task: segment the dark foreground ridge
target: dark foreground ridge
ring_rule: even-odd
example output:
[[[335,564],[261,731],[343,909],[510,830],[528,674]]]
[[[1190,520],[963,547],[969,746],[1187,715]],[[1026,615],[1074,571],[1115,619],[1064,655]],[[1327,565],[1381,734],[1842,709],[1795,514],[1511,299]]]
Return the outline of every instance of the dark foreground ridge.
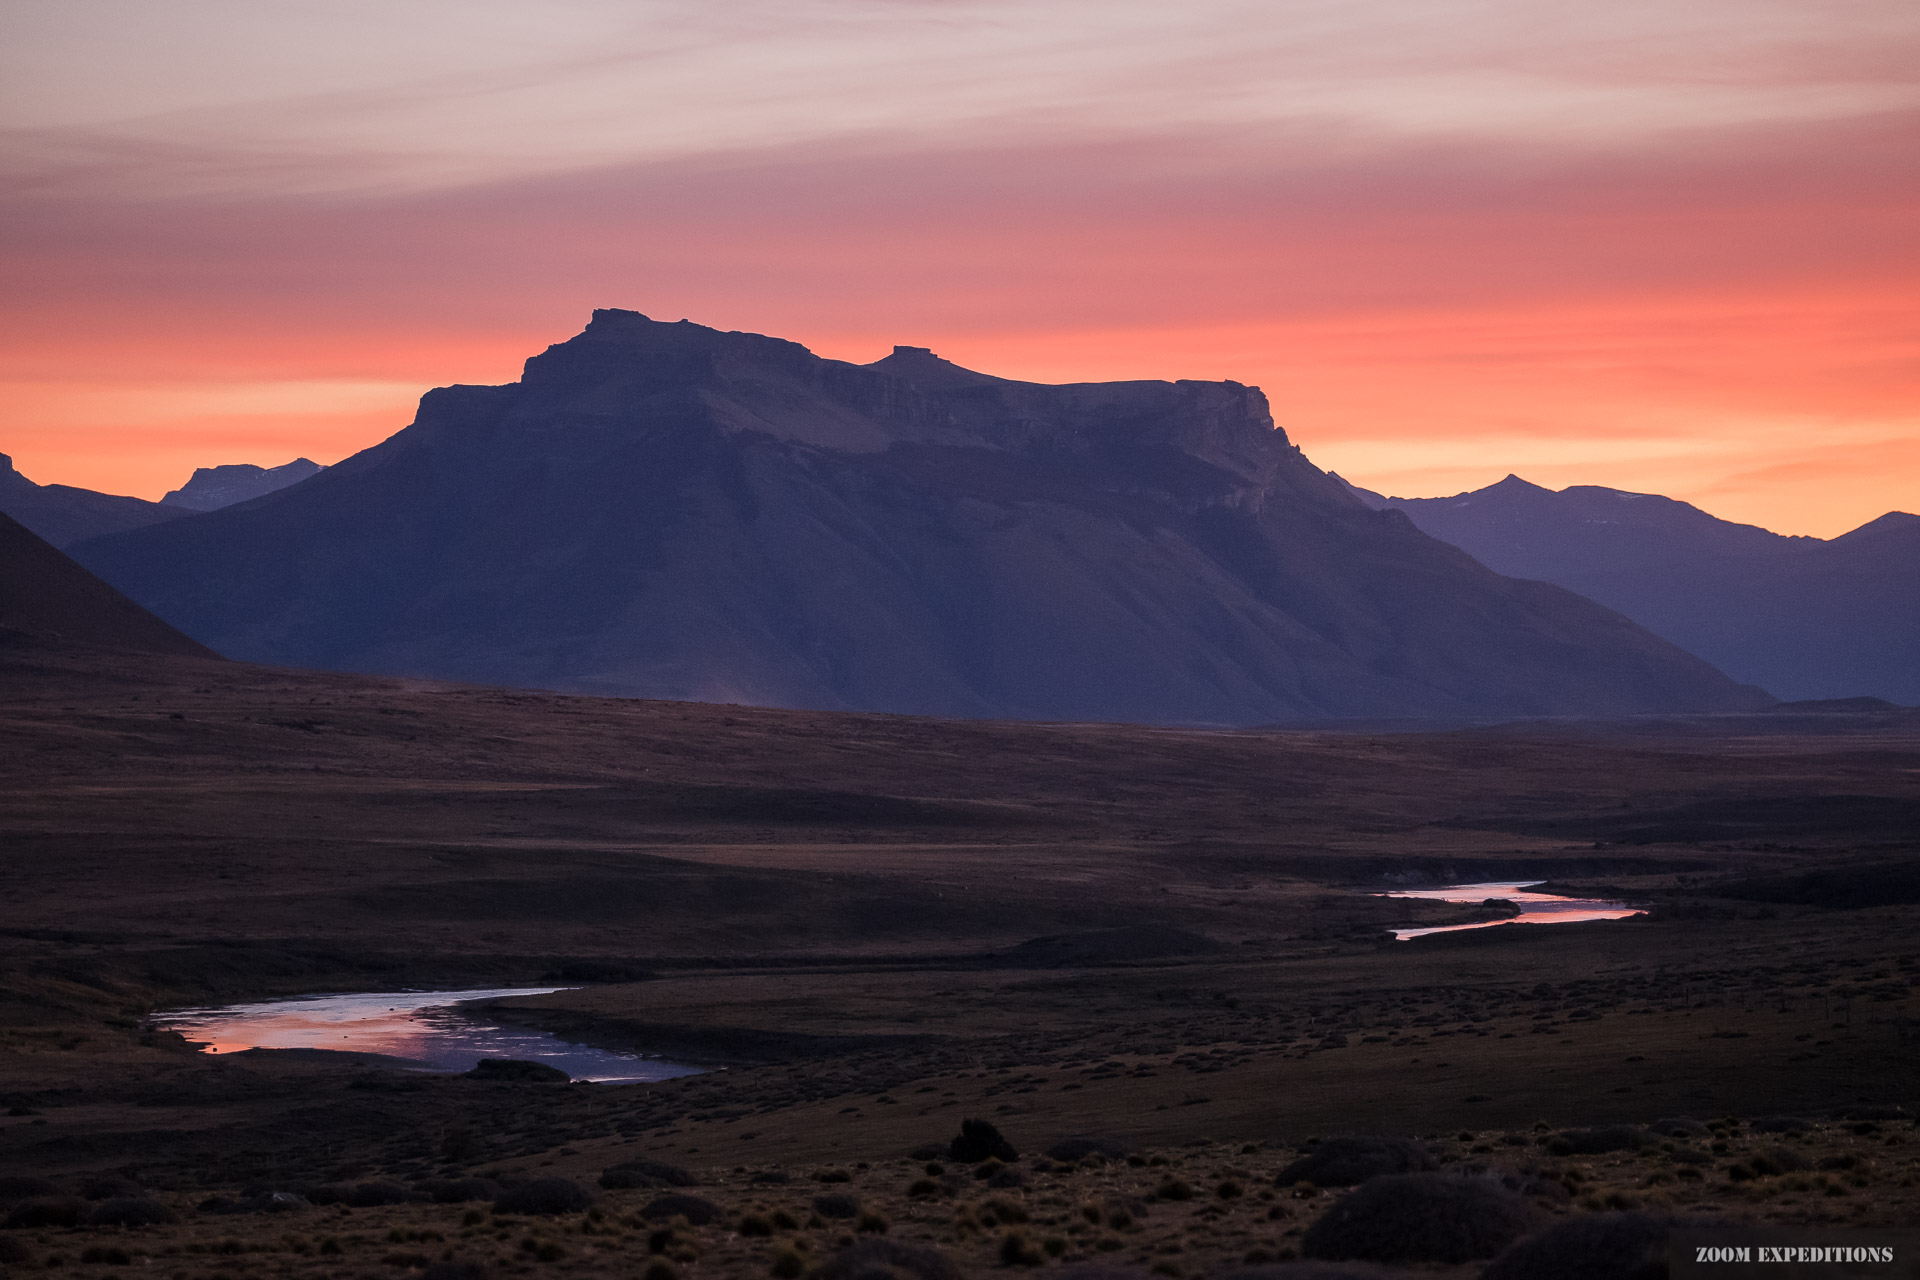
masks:
[[[1290,445],[1258,390],[1229,382],[1135,382],[1052,386],[993,379],[909,347],[866,367],[821,359],[792,342],[601,310],[582,334],[530,360],[520,383],[430,391],[414,423],[385,442],[295,486],[242,506],[85,543],[81,559],[146,606],[223,652],[255,661],[595,693],[796,707],[1019,718],[1245,725],[1326,717],[1590,715],[1748,709],[1769,700],[1621,617],[1557,587],[1502,578],[1393,513],[1374,512]]]
[[[9,646],[43,644],[68,649],[102,648],[191,657],[216,658],[214,652],[179,632],[114,590],[12,517],[0,513],[0,642]]]

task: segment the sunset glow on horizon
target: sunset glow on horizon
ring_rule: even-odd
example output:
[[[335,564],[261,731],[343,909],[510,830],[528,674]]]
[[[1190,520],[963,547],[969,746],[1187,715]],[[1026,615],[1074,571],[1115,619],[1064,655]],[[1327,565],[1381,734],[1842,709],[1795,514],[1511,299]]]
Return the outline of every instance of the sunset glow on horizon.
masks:
[[[703,6],[677,0],[251,6],[233,0],[81,0],[0,14],[0,172],[5,172],[0,447],[30,479],[157,498],[200,465],[338,460],[401,429],[428,386],[515,380],[523,359],[578,332],[596,306],[772,334],[863,364],[906,342],[987,373],[1041,381],[1225,377],[1264,388],[1277,420],[1317,465],[1404,497],[1455,493],[1504,477],[1662,493],[1779,532],[1834,536],[1920,497],[1920,10],[1893,0],[1630,2],[1595,11],[1540,0],[1158,5],[1138,1],[824,0]]]

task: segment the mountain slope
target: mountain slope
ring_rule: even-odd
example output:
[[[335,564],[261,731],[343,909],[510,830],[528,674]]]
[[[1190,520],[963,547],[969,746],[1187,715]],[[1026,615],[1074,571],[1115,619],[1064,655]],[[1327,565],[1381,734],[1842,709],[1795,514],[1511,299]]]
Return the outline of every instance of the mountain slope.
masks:
[[[185,485],[164,495],[161,504],[205,512],[236,504],[282,489],[317,474],[325,468],[303,457],[274,468],[264,468],[254,464],[230,464],[196,469]]]
[[[9,516],[0,513],[0,636],[10,641],[24,640],[61,646],[81,646],[199,657],[218,657],[209,649],[172,628],[91,574],[58,549]]]
[[[1556,493],[1511,476],[1496,485],[1447,498],[1405,499],[1359,493],[1373,505],[1404,511],[1423,531],[1462,548],[1499,573],[1555,583],[1609,606],[1741,680],[1788,699],[1820,699],[1867,695],[1920,705],[1920,517],[1893,512],[1835,540],[1782,536],[1757,527],[1720,520],[1682,501],[1591,486],[1572,487]]]
[[[36,484],[14,469],[11,458],[0,453],[0,510],[55,546],[64,548],[89,538],[173,520],[190,513],[132,497],[106,494],[72,486]]]
[[[413,426],[294,488],[169,526],[97,540],[80,549],[85,562],[159,613],[235,656],[293,664],[654,697],[979,716],[1239,723],[1333,716],[1588,714],[1747,707],[1768,701],[1612,613],[1552,586],[1501,578],[1392,513],[1371,513],[1275,430],[1259,391],[1231,383],[1025,384],[972,373],[911,347],[866,367],[824,360],[781,340],[600,310],[584,333],[528,361],[521,383],[428,392]]]

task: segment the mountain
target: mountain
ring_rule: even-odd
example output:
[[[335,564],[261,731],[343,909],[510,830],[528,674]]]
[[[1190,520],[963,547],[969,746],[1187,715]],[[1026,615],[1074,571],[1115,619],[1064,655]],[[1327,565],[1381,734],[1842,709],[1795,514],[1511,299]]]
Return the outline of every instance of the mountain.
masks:
[[[20,642],[128,650],[196,657],[218,657],[212,651],[174,629],[103,582],[17,520],[0,513],[0,639],[11,644]]]
[[[95,540],[78,549],[83,562],[159,614],[233,656],[284,664],[674,699],[991,717],[1242,724],[1347,716],[1510,716],[1747,708],[1771,702],[1611,612],[1554,586],[1503,579],[1394,514],[1370,512],[1275,429],[1260,391],[1230,382],[1021,383],[972,372],[911,346],[865,367],[820,358],[795,343],[603,309],[581,334],[529,360],[519,383],[430,390],[410,427],[293,488],[182,522]]]
[[[281,489],[320,473],[325,468],[303,457],[278,467],[265,468],[252,464],[231,464],[196,469],[185,486],[163,495],[162,504],[204,512],[243,502]]]
[[[1355,491],[1368,505],[1405,512],[1422,531],[1461,548],[1499,573],[1558,584],[1618,611],[1735,677],[1790,700],[1875,696],[1908,705],[1920,704],[1920,517],[1896,511],[1832,540],[1780,535],[1755,526],[1726,522],[1681,501],[1593,486],[1577,486],[1554,492],[1511,475],[1493,486],[1447,498],[1405,499]]]
[[[173,520],[188,513],[133,497],[104,494],[72,486],[36,484],[14,469],[11,457],[0,453],[0,510],[57,547],[66,547],[84,539]]]

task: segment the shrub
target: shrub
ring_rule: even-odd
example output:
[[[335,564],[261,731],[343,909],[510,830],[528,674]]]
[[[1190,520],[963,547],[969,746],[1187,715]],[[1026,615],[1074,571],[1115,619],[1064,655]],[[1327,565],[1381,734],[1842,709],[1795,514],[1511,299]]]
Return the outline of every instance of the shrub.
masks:
[[[25,1266],[31,1263],[32,1255],[27,1246],[16,1238],[7,1236],[0,1236],[0,1267],[11,1266]]]
[[[9,1229],[57,1227],[76,1227],[85,1219],[91,1206],[77,1197],[55,1196],[37,1196],[20,1201],[8,1214],[3,1225]]]
[[[936,1249],[913,1245],[883,1237],[869,1237],[838,1253],[824,1264],[818,1274],[820,1280],[856,1280],[860,1277],[893,1275],[914,1280],[962,1280],[962,1274],[952,1261]]]
[[[130,1265],[134,1259],[125,1249],[113,1246],[94,1245],[83,1250],[79,1259],[82,1264]]]
[[[501,1185],[490,1179],[477,1177],[454,1179],[435,1179],[420,1183],[420,1190],[431,1196],[435,1203],[449,1204],[496,1200],[502,1193]]]
[[[1012,1166],[1006,1166],[995,1170],[986,1180],[988,1187],[998,1189],[1013,1189],[1025,1186],[1027,1179],[1021,1170]]]
[[[60,1194],[58,1186],[47,1179],[28,1176],[10,1175],[0,1177],[0,1205],[32,1198],[52,1197]]]
[[[641,1280],[678,1280],[678,1273],[670,1263],[662,1259],[655,1258],[649,1263],[642,1273]]]
[[[824,1218],[832,1220],[850,1220],[858,1217],[862,1210],[862,1204],[858,1197],[844,1193],[830,1193],[813,1198],[812,1205],[814,1211]]]
[[[354,1208],[376,1207],[408,1203],[413,1197],[408,1188],[397,1182],[383,1180],[364,1182],[355,1185],[342,1194],[342,1202]]]
[[[657,1160],[640,1158],[612,1166],[603,1171],[599,1178],[599,1186],[609,1190],[644,1189],[667,1187],[684,1187],[696,1185],[693,1175],[684,1168]]]
[[[1154,1194],[1159,1199],[1171,1201],[1183,1201],[1190,1200],[1193,1194],[1191,1186],[1181,1179],[1168,1177],[1159,1184]]]
[[[1388,1175],[1370,1181],[1336,1201],[1303,1235],[1300,1248],[1307,1257],[1339,1261],[1362,1260],[1389,1263],[1414,1262],[1460,1263],[1497,1254],[1532,1225],[1533,1211],[1527,1201],[1494,1180],[1432,1173]]]
[[[552,1177],[538,1179],[507,1190],[494,1201],[494,1212],[535,1215],[552,1215],[581,1212],[592,1206],[593,1196],[573,1180]]]
[[[645,1220],[651,1222],[667,1221],[675,1217],[684,1217],[689,1224],[696,1226],[708,1225],[717,1219],[720,1213],[719,1206],[701,1196],[680,1193],[659,1196],[640,1209],[639,1214]]]
[[[1654,1121],[1650,1127],[1653,1133],[1662,1137],[1677,1138],[1707,1138],[1710,1133],[1708,1126],[1701,1121],[1688,1117],[1666,1117]]]
[[[419,1280],[487,1280],[487,1271],[479,1262],[465,1260],[448,1260],[429,1264]]]
[[[1410,1139],[1365,1135],[1324,1138],[1308,1154],[1284,1167],[1276,1177],[1275,1186],[1291,1187],[1301,1182],[1309,1182],[1319,1187],[1353,1186],[1379,1176],[1430,1171],[1438,1168],[1438,1163],[1424,1147]]]
[[[988,1199],[979,1206],[978,1213],[982,1221],[1007,1225],[1020,1224],[1029,1221],[1029,1215],[1024,1206],[1009,1198],[996,1196]]]
[[[1053,1160],[1070,1164],[1075,1163],[1089,1156],[1097,1156],[1109,1159],[1121,1159],[1132,1153],[1132,1148],[1121,1139],[1105,1136],[1079,1136],[1063,1139],[1047,1149],[1046,1155]]]
[[[1026,1232],[1015,1231],[1007,1234],[1002,1240],[998,1252],[1001,1260],[1005,1265],[1029,1267],[1043,1265],[1047,1260],[1045,1252]]]
[[[1770,1177],[1795,1172],[1807,1171],[1812,1167],[1810,1161],[1798,1152],[1782,1147],[1772,1147],[1750,1154],[1748,1161],[1756,1175]]]
[[[139,1185],[127,1179],[114,1175],[97,1175],[82,1181],[80,1192],[82,1197],[92,1202],[118,1198],[144,1197],[147,1193]]]
[[[775,1253],[770,1270],[776,1280],[795,1280],[804,1274],[807,1264],[805,1257],[795,1249],[790,1246],[780,1249]]]
[[[862,1234],[885,1234],[889,1229],[891,1224],[888,1218],[882,1213],[872,1210],[865,1210],[860,1215],[856,1224],[856,1231]]]
[[[1638,1150],[1647,1138],[1643,1130],[1631,1125],[1617,1125],[1594,1128],[1570,1130],[1561,1133],[1549,1143],[1549,1150],[1558,1155],[1594,1155],[1622,1151]]]
[[[177,1221],[178,1215],[164,1203],[145,1196],[135,1197],[120,1197],[104,1200],[88,1215],[88,1224],[96,1226],[142,1226],[168,1224]]]
[[[998,1159],[1004,1162],[1012,1162],[1018,1158],[1017,1152],[1008,1140],[987,1120],[967,1119],[962,1121],[961,1132],[951,1142],[948,1149],[948,1158],[958,1163],[975,1164],[988,1159]]]
[[[1777,1133],[1810,1132],[1816,1127],[1812,1121],[1800,1117],[1785,1115],[1777,1115],[1752,1119],[1749,1123],[1750,1131],[1757,1133]]]
[[[1497,1257],[1482,1274],[1481,1280],[1530,1280],[1549,1275],[1559,1280],[1663,1280],[1667,1273],[1666,1248],[1671,1222],[1644,1214],[1623,1213],[1585,1216],[1568,1219],[1518,1242]]]
[[[748,1213],[740,1218],[736,1226],[737,1233],[744,1237],[754,1237],[769,1238],[773,1236],[775,1230],[771,1220],[757,1213]]]

